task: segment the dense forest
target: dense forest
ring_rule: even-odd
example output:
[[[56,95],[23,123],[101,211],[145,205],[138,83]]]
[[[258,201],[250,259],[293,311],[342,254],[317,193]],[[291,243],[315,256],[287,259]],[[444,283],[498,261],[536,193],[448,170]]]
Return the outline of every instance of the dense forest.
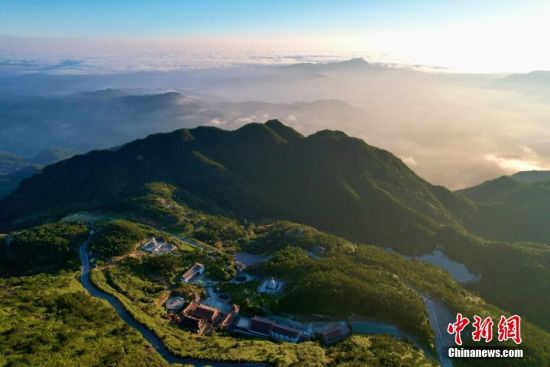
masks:
[[[83,224],[67,223],[49,223],[25,230],[17,232],[5,237],[0,245],[0,275],[23,275],[41,273],[55,273],[61,269],[68,270],[76,270],[81,266],[74,245],[88,236],[86,228]]]

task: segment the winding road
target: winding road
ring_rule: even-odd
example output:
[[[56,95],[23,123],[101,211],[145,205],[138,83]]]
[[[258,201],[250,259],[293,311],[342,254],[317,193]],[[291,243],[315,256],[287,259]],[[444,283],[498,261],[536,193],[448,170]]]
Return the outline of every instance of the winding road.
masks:
[[[89,276],[90,268],[87,247],[89,239],[80,246],[79,252],[82,265],[80,279],[82,286],[88,291],[90,295],[107,301],[115,310],[119,316],[126,324],[140,333],[147,341],[161,356],[167,363],[171,364],[175,363],[188,364],[198,367],[204,367],[208,366],[217,367],[265,367],[268,365],[262,363],[236,362],[223,362],[208,360],[178,357],[171,354],[162,341],[162,340],[146,327],[134,319],[126,310],[120,301],[115,297],[96,288],[91,282]]]

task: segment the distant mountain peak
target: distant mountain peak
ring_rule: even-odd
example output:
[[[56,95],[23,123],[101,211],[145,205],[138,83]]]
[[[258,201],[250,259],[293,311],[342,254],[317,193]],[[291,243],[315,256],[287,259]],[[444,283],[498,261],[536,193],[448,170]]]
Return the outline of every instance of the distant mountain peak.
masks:
[[[284,139],[288,142],[296,141],[297,140],[303,138],[303,135],[298,132],[292,128],[284,124],[278,119],[273,119],[265,122],[265,126],[266,126]]]
[[[266,125],[271,128],[272,127],[278,127],[285,126],[280,120],[276,119],[273,119],[266,121],[265,124]]]
[[[364,59],[360,57],[342,61],[337,61],[322,63],[301,63],[289,65],[282,68],[300,71],[330,72],[339,72],[360,71],[364,69],[374,66],[368,62]]]
[[[345,63],[352,65],[369,65],[369,61],[368,63],[364,58],[360,57],[356,58],[353,58],[347,61],[342,62]]]
[[[349,138],[349,136],[345,133],[343,131],[337,130],[324,129],[324,130],[317,131],[317,132],[310,136],[313,137],[330,137],[345,138]]]

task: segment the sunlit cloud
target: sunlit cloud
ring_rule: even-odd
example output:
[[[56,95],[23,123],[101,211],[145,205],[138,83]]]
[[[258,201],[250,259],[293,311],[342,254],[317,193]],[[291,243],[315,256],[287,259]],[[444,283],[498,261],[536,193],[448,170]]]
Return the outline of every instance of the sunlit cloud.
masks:
[[[416,166],[418,164],[414,157],[412,156],[406,156],[401,158],[403,162],[409,166]]]
[[[544,164],[533,150],[527,147],[522,147],[522,155],[519,157],[504,157],[494,154],[488,154],[484,157],[487,161],[495,164],[507,174],[512,174],[521,171],[546,170],[550,168]]]
[[[257,121],[257,117],[255,115],[251,115],[249,116],[241,117],[237,119],[237,123],[244,124],[245,124]]]
[[[292,123],[297,121],[297,117],[293,114],[291,114],[286,117],[286,119],[287,121]]]
[[[408,29],[388,30],[361,33],[357,32],[351,35],[352,40],[342,43],[343,47],[364,51],[379,61],[438,66],[443,66],[447,70],[466,72],[525,72],[541,69],[550,69],[550,49],[542,47],[540,37],[545,34],[550,34],[550,5],[541,5],[540,11],[520,12],[506,17],[497,15],[480,19],[466,19],[462,21],[436,25],[428,21],[425,26]]]
[[[216,126],[221,126],[226,124],[226,121],[222,119],[217,118],[210,120],[210,124]]]

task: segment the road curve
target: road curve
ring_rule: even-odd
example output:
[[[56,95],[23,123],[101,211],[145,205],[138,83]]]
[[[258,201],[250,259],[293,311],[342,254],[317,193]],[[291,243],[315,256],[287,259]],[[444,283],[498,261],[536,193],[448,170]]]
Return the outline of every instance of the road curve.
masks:
[[[88,291],[90,295],[107,301],[115,310],[119,316],[126,324],[140,333],[147,341],[161,356],[169,364],[177,363],[184,364],[189,364],[198,367],[204,367],[208,366],[217,367],[265,367],[268,365],[262,363],[236,362],[223,362],[208,360],[178,357],[171,354],[166,347],[160,338],[157,337],[153,332],[133,318],[126,310],[120,301],[115,297],[96,288],[91,282],[89,276],[90,268],[89,263],[89,259],[87,251],[88,239],[80,247],[79,251],[80,259],[82,264],[80,277],[80,281],[83,287]]]
[[[453,339],[446,331],[447,326],[451,321],[452,315],[444,304],[425,295],[421,295],[423,300],[424,301],[430,324],[434,332],[436,349],[441,367],[452,367],[453,365],[452,360],[448,357],[447,350],[449,346],[453,345]]]

